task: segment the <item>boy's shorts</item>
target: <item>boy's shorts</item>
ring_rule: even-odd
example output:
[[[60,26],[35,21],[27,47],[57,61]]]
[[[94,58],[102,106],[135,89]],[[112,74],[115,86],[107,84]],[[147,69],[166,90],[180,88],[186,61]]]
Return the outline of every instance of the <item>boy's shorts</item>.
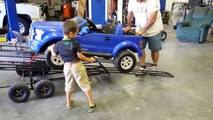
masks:
[[[149,48],[152,52],[156,52],[162,50],[161,39],[161,33],[158,34],[150,37],[142,37],[142,49],[145,49],[148,42]]]
[[[88,79],[88,78],[85,67],[84,66],[82,63],[82,62],[75,63],[73,64],[70,62],[66,62],[64,63],[64,67],[63,71],[65,76],[65,90],[66,92],[70,92],[74,90],[75,84],[75,80],[76,82],[81,89],[81,90],[85,92],[89,90],[91,90],[90,83]]]

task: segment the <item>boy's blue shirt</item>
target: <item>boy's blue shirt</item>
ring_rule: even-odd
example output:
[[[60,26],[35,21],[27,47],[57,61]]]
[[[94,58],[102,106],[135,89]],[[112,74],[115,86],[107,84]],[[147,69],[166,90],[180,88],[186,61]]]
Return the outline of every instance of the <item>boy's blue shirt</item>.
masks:
[[[66,62],[75,62],[80,60],[77,55],[77,52],[82,52],[81,46],[80,45],[78,41],[77,42],[74,38],[70,39],[72,38],[63,38],[62,41],[57,42],[55,46],[54,51],[56,54],[60,54],[60,57],[61,55],[63,61]]]

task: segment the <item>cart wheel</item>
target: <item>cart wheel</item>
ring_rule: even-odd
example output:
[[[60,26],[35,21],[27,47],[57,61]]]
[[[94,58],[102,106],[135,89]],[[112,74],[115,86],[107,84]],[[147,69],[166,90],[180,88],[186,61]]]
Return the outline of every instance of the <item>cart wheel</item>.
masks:
[[[29,98],[30,94],[30,89],[25,84],[21,83],[18,83],[13,85],[9,88],[8,93],[8,95],[11,100],[18,103],[24,102]]]
[[[52,57],[51,52],[48,50],[46,50],[45,53],[45,60],[47,64],[48,65],[54,69],[63,69],[63,65],[64,63],[61,57],[60,56],[59,54],[57,57]]]
[[[114,62],[115,68],[119,70],[119,71],[123,73],[127,73],[133,70],[136,64],[136,58],[135,56],[132,52],[128,51],[122,51],[115,57]]]
[[[47,98],[52,96],[55,90],[55,86],[54,85],[51,81],[47,80],[42,80],[38,82],[37,82],[35,86],[34,91],[37,96],[41,98]]]
[[[161,31],[161,41],[165,41],[166,37],[167,39],[167,35],[166,31]]]

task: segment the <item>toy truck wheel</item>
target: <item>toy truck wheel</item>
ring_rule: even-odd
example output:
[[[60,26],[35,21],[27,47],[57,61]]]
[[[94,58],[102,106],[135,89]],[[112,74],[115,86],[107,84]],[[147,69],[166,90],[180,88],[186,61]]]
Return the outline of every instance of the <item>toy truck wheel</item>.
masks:
[[[18,103],[24,102],[29,98],[30,94],[30,89],[25,84],[21,83],[18,83],[13,85],[9,88],[8,93],[8,95],[11,100]]]
[[[47,80],[42,80],[38,82],[37,82],[34,89],[35,94],[40,98],[47,98],[52,96],[55,90],[55,86],[54,85],[51,81]]]
[[[122,51],[115,57],[114,61],[114,65],[116,69],[123,73],[127,73],[133,70],[136,64],[136,58],[134,54],[132,52],[128,51]]]
[[[54,57],[52,56],[50,51],[48,50],[46,50],[45,53],[45,60],[48,66],[49,65],[51,68],[56,69],[63,69],[63,65],[64,63],[60,55],[59,55],[56,57]]]
[[[19,17],[18,20],[18,24],[20,33],[23,35],[28,35],[29,34],[29,30],[30,26],[28,22],[24,19]]]
[[[167,39],[167,35],[166,31],[161,31],[161,41],[165,41],[166,37]]]

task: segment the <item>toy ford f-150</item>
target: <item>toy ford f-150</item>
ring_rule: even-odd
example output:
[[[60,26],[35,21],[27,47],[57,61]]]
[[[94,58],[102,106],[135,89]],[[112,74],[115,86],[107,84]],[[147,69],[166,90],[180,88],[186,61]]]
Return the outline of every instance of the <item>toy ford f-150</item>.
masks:
[[[85,19],[77,17],[72,18],[72,20],[76,21],[78,25],[80,31],[75,39],[81,44],[83,54],[87,56],[95,56],[102,57],[108,59],[113,59],[113,63],[116,69],[123,73],[131,71],[135,67],[136,63],[136,56],[132,53],[138,53],[139,56],[142,56],[141,48],[142,40],[141,36],[127,35],[123,34],[123,27],[119,22],[111,20],[105,20],[102,25],[102,29],[97,29],[94,23],[89,19]],[[46,50],[49,45],[54,44],[58,41],[62,40],[63,36],[62,28],[63,22],[56,22],[50,21],[52,22],[43,21],[45,22],[37,21],[31,24],[31,26],[28,44],[29,48],[35,52],[40,53],[45,52],[47,65],[48,64],[54,69],[61,69],[63,66],[63,62],[60,57],[61,56],[56,57],[52,57],[50,51]]]

